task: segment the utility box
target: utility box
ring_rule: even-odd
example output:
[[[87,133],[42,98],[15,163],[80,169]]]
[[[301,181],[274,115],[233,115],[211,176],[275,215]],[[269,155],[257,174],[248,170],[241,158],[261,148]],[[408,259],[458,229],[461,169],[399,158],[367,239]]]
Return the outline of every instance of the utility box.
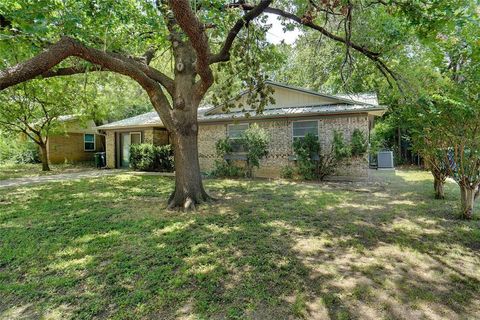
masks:
[[[379,151],[377,155],[377,161],[378,169],[394,169],[393,151]]]

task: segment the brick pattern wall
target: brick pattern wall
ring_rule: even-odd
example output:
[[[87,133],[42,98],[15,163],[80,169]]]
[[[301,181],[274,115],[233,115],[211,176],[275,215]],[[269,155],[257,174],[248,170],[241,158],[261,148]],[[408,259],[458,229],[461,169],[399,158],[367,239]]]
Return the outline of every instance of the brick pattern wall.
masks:
[[[263,121],[257,121],[258,125],[266,130],[270,138],[269,149],[269,155],[261,161],[260,168],[255,170],[255,175],[259,177],[279,177],[282,168],[287,165],[295,165],[294,161],[289,160],[289,157],[294,155],[292,144],[292,120],[268,120]],[[333,137],[334,130],[342,132],[346,141],[350,142],[353,131],[357,128],[363,131],[368,137],[368,119],[367,115],[355,115],[353,116],[334,116],[311,118],[319,120],[319,134],[322,150],[330,150]],[[226,124],[219,124],[217,125],[200,125],[199,136],[199,159],[202,172],[212,170],[216,157],[215,144],[218,140],[227,137],[227,131]],[[350,159],[337,168],[335,175],[340,177],[363,178],[368,176],[368,161],[366,157]]]
[[[342,132],[344,138],[347,143],[350,143],[352,134],[355,129],[360,129],[367,138],[369,133],[368,124],[368,115],[357,115],[359,116],[337,117],[324,117],[319,120],[319,132],[322,150],[330,150],[333,139],[333,135],[335,130]],[[335,176],[342,177],[368,177],[368,159],[366,155],[365,157],[352,158],[345,161],[336,168]]]
[[[168,133],[166,130],[162,129],[155,128],[154,130],[153,128],[153,135],[152,140],[154,145],[160,146],[164,145],[169,144],[169,138]]]
[[[154,128],[148,128],[143,130],[143,142],[146,143],[153,143],[154,141]]]
[[[279,177],[281,169],[285,166],[289,164],[289,156],[293,155],[292,142],[292,128],[291,121],[287,120],[277,120],[273,121],[258,122],[259,126],[267,131],[269,138],[268,156],[261,160],[260,167],[254,171],[254,175],[260,177]]]
[[[116,160],[114,159],[116,158],[115,151],[115,132],[111,130],[107,131],[106,132],[106,164],[107,168],[114,169]]]
[[[205,172],[209,171],[213,169],[214,160],[217,158],[216,153],[215,145],[217,141],[226,137],[227,133],[226,124],[221,124],[217,125],[199,125],[198,145],[198,149],[200,166],[201,170]]]
[[[48,146],[49,159],[51,163],[55,164],[67,162],[93,161],[95,152],[99,151],[103,151],[103,143],[101,135],[96,135],[96,151],[84,151],[84,133],[69,133],[66,135],[55,135],[49,137]]]

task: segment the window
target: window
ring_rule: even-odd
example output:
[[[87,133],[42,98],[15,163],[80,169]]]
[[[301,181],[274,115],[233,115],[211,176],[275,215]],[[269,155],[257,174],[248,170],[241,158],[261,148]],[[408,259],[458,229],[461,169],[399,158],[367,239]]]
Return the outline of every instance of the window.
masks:
[[[84,134],[84,150],[87,151],[95,151],[95,134]]]
[[[241,141],[242,136],[246,129],[248,129],[249,125],[248,123],[244,123],[240,124],[229,124],[227,127],[227,134],[229,139],[230,139],[233,152],[244,152],[246,151],[242,140]]]
[[[130,133],[131,139],[131,144],[141,144],[141,132],[132,132]]]
[[[312,134],[317,137],[318,137],[318,121],[315,120],[311,121],[297,121],[293,122],[293,140],[305,137],[308,133]]]

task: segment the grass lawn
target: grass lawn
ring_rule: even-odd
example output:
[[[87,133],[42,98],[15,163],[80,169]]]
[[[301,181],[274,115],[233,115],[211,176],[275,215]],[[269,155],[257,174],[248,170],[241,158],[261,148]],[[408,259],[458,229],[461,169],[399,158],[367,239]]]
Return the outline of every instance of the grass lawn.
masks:
[[[42,164],[0,164],[0,180],[4,180],[16,178],[33,177],[63,173],[68,173],[84,171],[90,170],[94,168],[93,162],[84,162],[86,163],[64,164],[60,164],[50,165],[51,171],[42,171]]]
[[[480,220],[464,221],[456,219],[458,190],[452,182],[446,188],[447,200],[433,200],[432,181],[428,173],[416,171],[376,172],[380,184],[372,183],[361,186],[346,183],[312,184],[276,181],[206,180],[207,189],[222,201],[203,206],[195,213],[168,212],[163,209],[174,182],[170,178],[124,174],[113,176],[0,190],[0,318],[95,319],[353,319],[480,319]]]

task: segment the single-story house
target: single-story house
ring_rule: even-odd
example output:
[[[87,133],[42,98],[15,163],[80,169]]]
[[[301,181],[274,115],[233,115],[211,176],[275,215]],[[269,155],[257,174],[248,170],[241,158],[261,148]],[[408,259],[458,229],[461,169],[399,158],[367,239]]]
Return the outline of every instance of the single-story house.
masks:
[[[59,117],[58,121],[62,127],[59,133],[49,135],[47,145],[47,150],[50,162],[54,164],[69,162],[74,162],[93,161],[95,152],[104,151],[104,137],[98,133],[95,122],[91,120],[83,121],[78,117],[74,115],[66,115]]]
[[[260,167],[254,174],[260,177],[278,177],[283,167],[294,163],[293,140],[311,133],[318,136],[323,150],[327,150],[331,144],[334,130],[341,131],[348,142],[354,130],[359,129],[368,137],[374,123],[374,117],[384,115],[386,107],[379,105],[375,94],[348,96],[334,96],[274,82],[267,82],[274,90],[273,97],[275,102],[267,105],[262,113],[257,114],[254,110],[244,110],[239,107],[224,111],[221,106],[200,109],[198,118],[199,126],[199,159],[202,172],[207,172],[212,170],[216,156],[215,144],[220,139],[227,137],[236,140],[251,123],[255,123],[267,130],[270,139],[268,156],[263,159]],[[161,145],[170,143],[169,134],[156,112],[150,112],[141,115],[100,126],[96,128],[106,134],[106,155],[107,167],[112,168],[125,167],[129,165],[129,149],[131,144],[144,142]],[[364,157],[352,161],[337,170],[336,176],[368,177],[368,158]],[[246,94],[241,94],[236,103],[246,102]]]

